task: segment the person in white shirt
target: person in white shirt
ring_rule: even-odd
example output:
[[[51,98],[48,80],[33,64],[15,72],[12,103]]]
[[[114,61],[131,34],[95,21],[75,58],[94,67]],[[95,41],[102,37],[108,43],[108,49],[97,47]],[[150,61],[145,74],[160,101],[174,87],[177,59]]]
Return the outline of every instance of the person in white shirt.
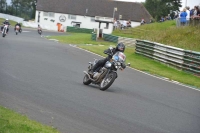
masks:
[[[186,15],[186,25],[189,25],[190,19],[190,9],[189,11],[190,7],[188,5],[186,8],[187,17]]]

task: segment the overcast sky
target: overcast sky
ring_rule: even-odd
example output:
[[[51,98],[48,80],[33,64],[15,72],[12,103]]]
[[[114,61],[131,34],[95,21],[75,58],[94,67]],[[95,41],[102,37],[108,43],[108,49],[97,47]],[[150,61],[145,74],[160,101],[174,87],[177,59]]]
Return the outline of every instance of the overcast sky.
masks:
[[[185,7],[186,6],[186,2],[187,2],[187,6],[191,6],[189,7],[192,8],[196,5],[200,5],[200,0],[182,0],[182,8],[181,8],[182,10],[184,6]],[[145,2],[145,0],[116,0],[119,1],[123,1],[136,2]],[[8,3],[12,2],[10,1],[12,0],[7,0]]]

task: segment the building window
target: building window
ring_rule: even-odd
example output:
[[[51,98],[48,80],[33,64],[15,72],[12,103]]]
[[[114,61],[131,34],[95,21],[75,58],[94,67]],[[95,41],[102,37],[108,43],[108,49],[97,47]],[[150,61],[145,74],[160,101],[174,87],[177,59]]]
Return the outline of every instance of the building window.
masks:
[[[55,14],[51,12],[49,12],[49,17],[54,17]]]
[[[43,16],[48,16],[48,12],[43,12]]]
[[[46,17],[54,17],[55,13],[51,12],[43,12],[43,16]]]
[[[95,22],[95,18],[93,16],[91,19],[91,22]]]
[[[68,19],[71,19],[76,20],[76,16],[74,15],[68,15]]]

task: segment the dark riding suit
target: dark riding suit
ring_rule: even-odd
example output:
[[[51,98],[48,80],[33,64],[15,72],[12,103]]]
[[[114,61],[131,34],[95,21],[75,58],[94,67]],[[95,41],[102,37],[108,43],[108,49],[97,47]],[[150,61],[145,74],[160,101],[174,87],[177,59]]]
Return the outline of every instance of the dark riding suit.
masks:
[[[16,30],[16,26],[19,26],[19,31],[21,31],[21,24],[17,23],[15,26],[14,30]]]
[[[110,60],[115,53],[119,51],[115,48],[112,49],[107,49],[103,52],[106,54],[107,54],[109,55],[105,58],[100,60],[94,65],[92,69],[92,74],[94,72],[98,72],[101,67],[103,67],[106,62]],[[122,64],[122,67],[123,69],[127,67],[126,66],[125,64]]]

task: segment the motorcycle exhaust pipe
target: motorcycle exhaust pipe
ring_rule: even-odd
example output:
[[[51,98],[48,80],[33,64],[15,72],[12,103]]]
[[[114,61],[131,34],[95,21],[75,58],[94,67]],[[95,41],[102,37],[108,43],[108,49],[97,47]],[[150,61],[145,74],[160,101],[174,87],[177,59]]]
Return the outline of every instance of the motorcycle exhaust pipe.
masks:
[[[92,80],[94,82],[97,80],[92,79],[89,74],[85,71],[82,72],[87,75],[91,81]]]

